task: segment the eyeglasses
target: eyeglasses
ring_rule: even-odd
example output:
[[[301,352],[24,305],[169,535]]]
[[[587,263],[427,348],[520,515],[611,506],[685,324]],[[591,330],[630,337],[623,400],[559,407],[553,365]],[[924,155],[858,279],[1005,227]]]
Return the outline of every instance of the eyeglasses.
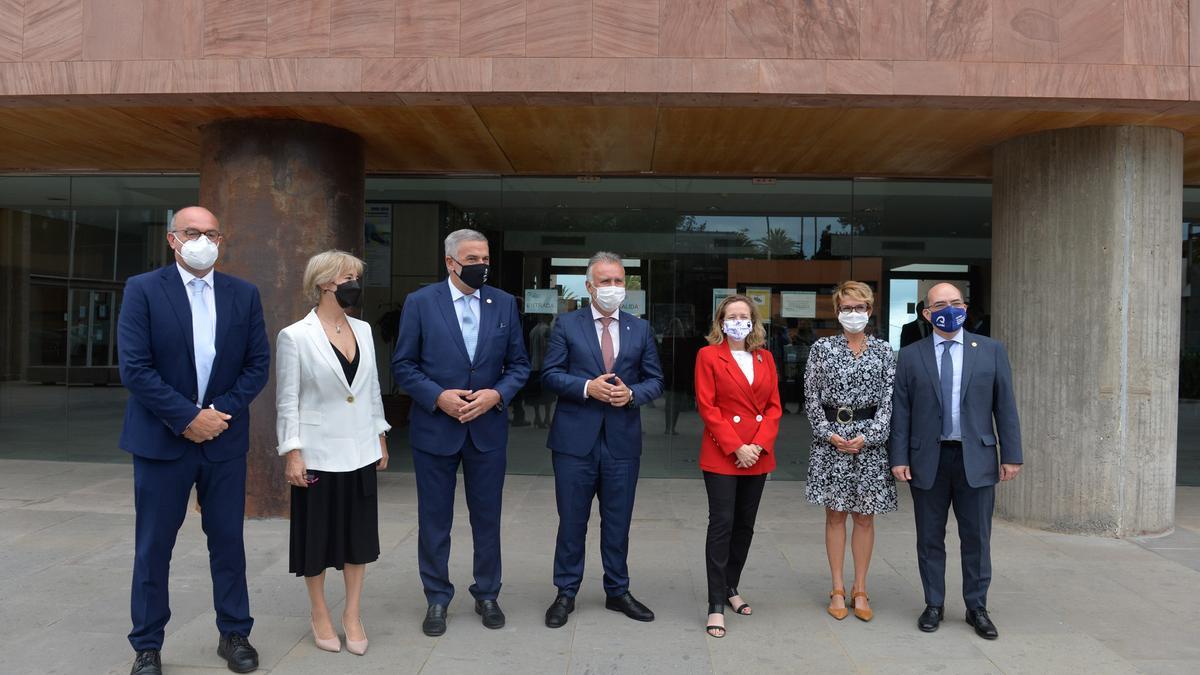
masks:
[[[966,307],[966,303],[960,300],[956,300],[951,302],[938,302],[933,304],[928,307],[931,311],[936,312],[951,306],[958,308],[962,308]]]
[[[860,304],[859,305],[847,306],[839,306],[839,313],[866,313],[870,309],[868,305]]]
[[[221,239],[222,233],[217,230],[213,230],[202,232],[193,228],[189,228],[182,230],[174,230],[175,235],[182,234],[185,239],[189,241],[194,241],[199,239],[202,235],[208,238],[211,242],[216,243]]]

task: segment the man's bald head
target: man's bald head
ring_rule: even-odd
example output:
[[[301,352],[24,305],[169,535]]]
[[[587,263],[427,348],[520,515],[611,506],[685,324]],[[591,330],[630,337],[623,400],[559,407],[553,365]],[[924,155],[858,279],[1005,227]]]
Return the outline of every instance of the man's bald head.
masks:
[[[943,306],[947,304],[954,304],[955,298],[960,302],[965,302],[960,289],[954,284],[947,282],[941,282],[931,287],[927,292],[925,298],[925,307],[927,308],[932,306],[940,301],[944,303]]]
[[[206,208],[199,206],[190,206],[179,210],[173,217],[171,225],[171,230],[180,230],[192,227],[202,230],[219,229],[219,223],[216,217]]]

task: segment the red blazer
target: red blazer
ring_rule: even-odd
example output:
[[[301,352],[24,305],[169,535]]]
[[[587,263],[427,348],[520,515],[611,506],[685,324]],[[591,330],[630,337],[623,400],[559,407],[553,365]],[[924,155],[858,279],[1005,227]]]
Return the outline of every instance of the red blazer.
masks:
[[[727,341],[717,345],[709,345],[699,351],[695,368],[695,387],[698,410],[705,426],[699,460],[701,470],[728,475],[757,475],[770,472],[776,467],[775,444],[782,412],[777,383],[777,371],[770,351],[764,348],[753,351],[754,383],[750,384],[731,353]],[[743,444],[758,444],[765,451],[754,465],[746,469],[737,468],[734,452]]]

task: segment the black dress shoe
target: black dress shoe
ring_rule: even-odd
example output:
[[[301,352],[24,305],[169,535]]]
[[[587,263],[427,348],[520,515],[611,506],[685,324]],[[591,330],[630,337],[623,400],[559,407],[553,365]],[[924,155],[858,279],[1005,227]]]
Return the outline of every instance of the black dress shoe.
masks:
[[[446,631],[446,606],[439,604],[430,604],[427,609],[427,613],[422,625],[422,629],[425,635],[435,637],[443,635]]]
[[[159,650],[143,650],[137,652],[136,658],[131,671],[131,675],[161,675],[162,671]]]
[[[564,595],[560,593],[546,611],[545,620],[546,626],[552,628],[559,628],[566,624],[568,620],[568,615],[575,609],[575,604],[574,597]]]
[[[943,607],[928,605],[918,619],[918,626],[921,631],[926,632],[935,632],[943,618],[944,614]]]
[[[605,607],[610,610],[622,612],[628,617],[632,619],[645,622],[649,622],[653,621],[655,617],[653,612],[647,607],[635,599],[631,593],[627,592],[618,596],[609,596],[606,600]]]
[[[986,609],[981,608],[974,610],[968,609],[966,613],[966,622],[973,627],[977,635],[985,639],[993,640],[998,638],[998,630],[989,617]]]
[[[475,610],[482,618],[482,623],[486,628],[493,629],[498,629],[504,627],[506,619],[496,600],[479,600],[477,599],[475,603]]]
[[[245,636],[234,634],[220,637],[218,648],[218,655],[226,660],[228,668],[232,671],[238,673],[251,673],[259,667],[259,660],[258,653]]]

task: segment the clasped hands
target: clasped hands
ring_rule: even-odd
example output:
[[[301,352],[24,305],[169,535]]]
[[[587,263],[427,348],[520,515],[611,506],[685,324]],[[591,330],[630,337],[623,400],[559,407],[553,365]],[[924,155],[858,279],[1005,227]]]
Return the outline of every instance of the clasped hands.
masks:
[[[195,443],[201,443],[213,440],[228,428],[228,421],[232,417],[211,407],[201,410],[184,431],[182,436]]]
[[[449,416],[465,424],[475,419],[502,401],[500,393],[493,389],[482,389],[473,391],[460,389],[446,389],[437,397],[437,407]]]
[[[734,453],[735,465],[739,468],[744,469],[749,468],[755,464],[759,459],[764,449],[754,444],[744,444],[737,449]]]
[[[837,451],[848,454],[859,454],[865,445],[865,440],[864,436],[860,434],[853,439],[847,440],[835,433],[830,435],[829,442],[834,445]]]
[[[604,373],[588,381],[587,388],[587,396],[602,402],[608,403],[614,407],[625,407],[632,398],[633,394],[630,388],[622,382],[620,378],[612,373]],[[611,378],[615,383],[608,382]]]

